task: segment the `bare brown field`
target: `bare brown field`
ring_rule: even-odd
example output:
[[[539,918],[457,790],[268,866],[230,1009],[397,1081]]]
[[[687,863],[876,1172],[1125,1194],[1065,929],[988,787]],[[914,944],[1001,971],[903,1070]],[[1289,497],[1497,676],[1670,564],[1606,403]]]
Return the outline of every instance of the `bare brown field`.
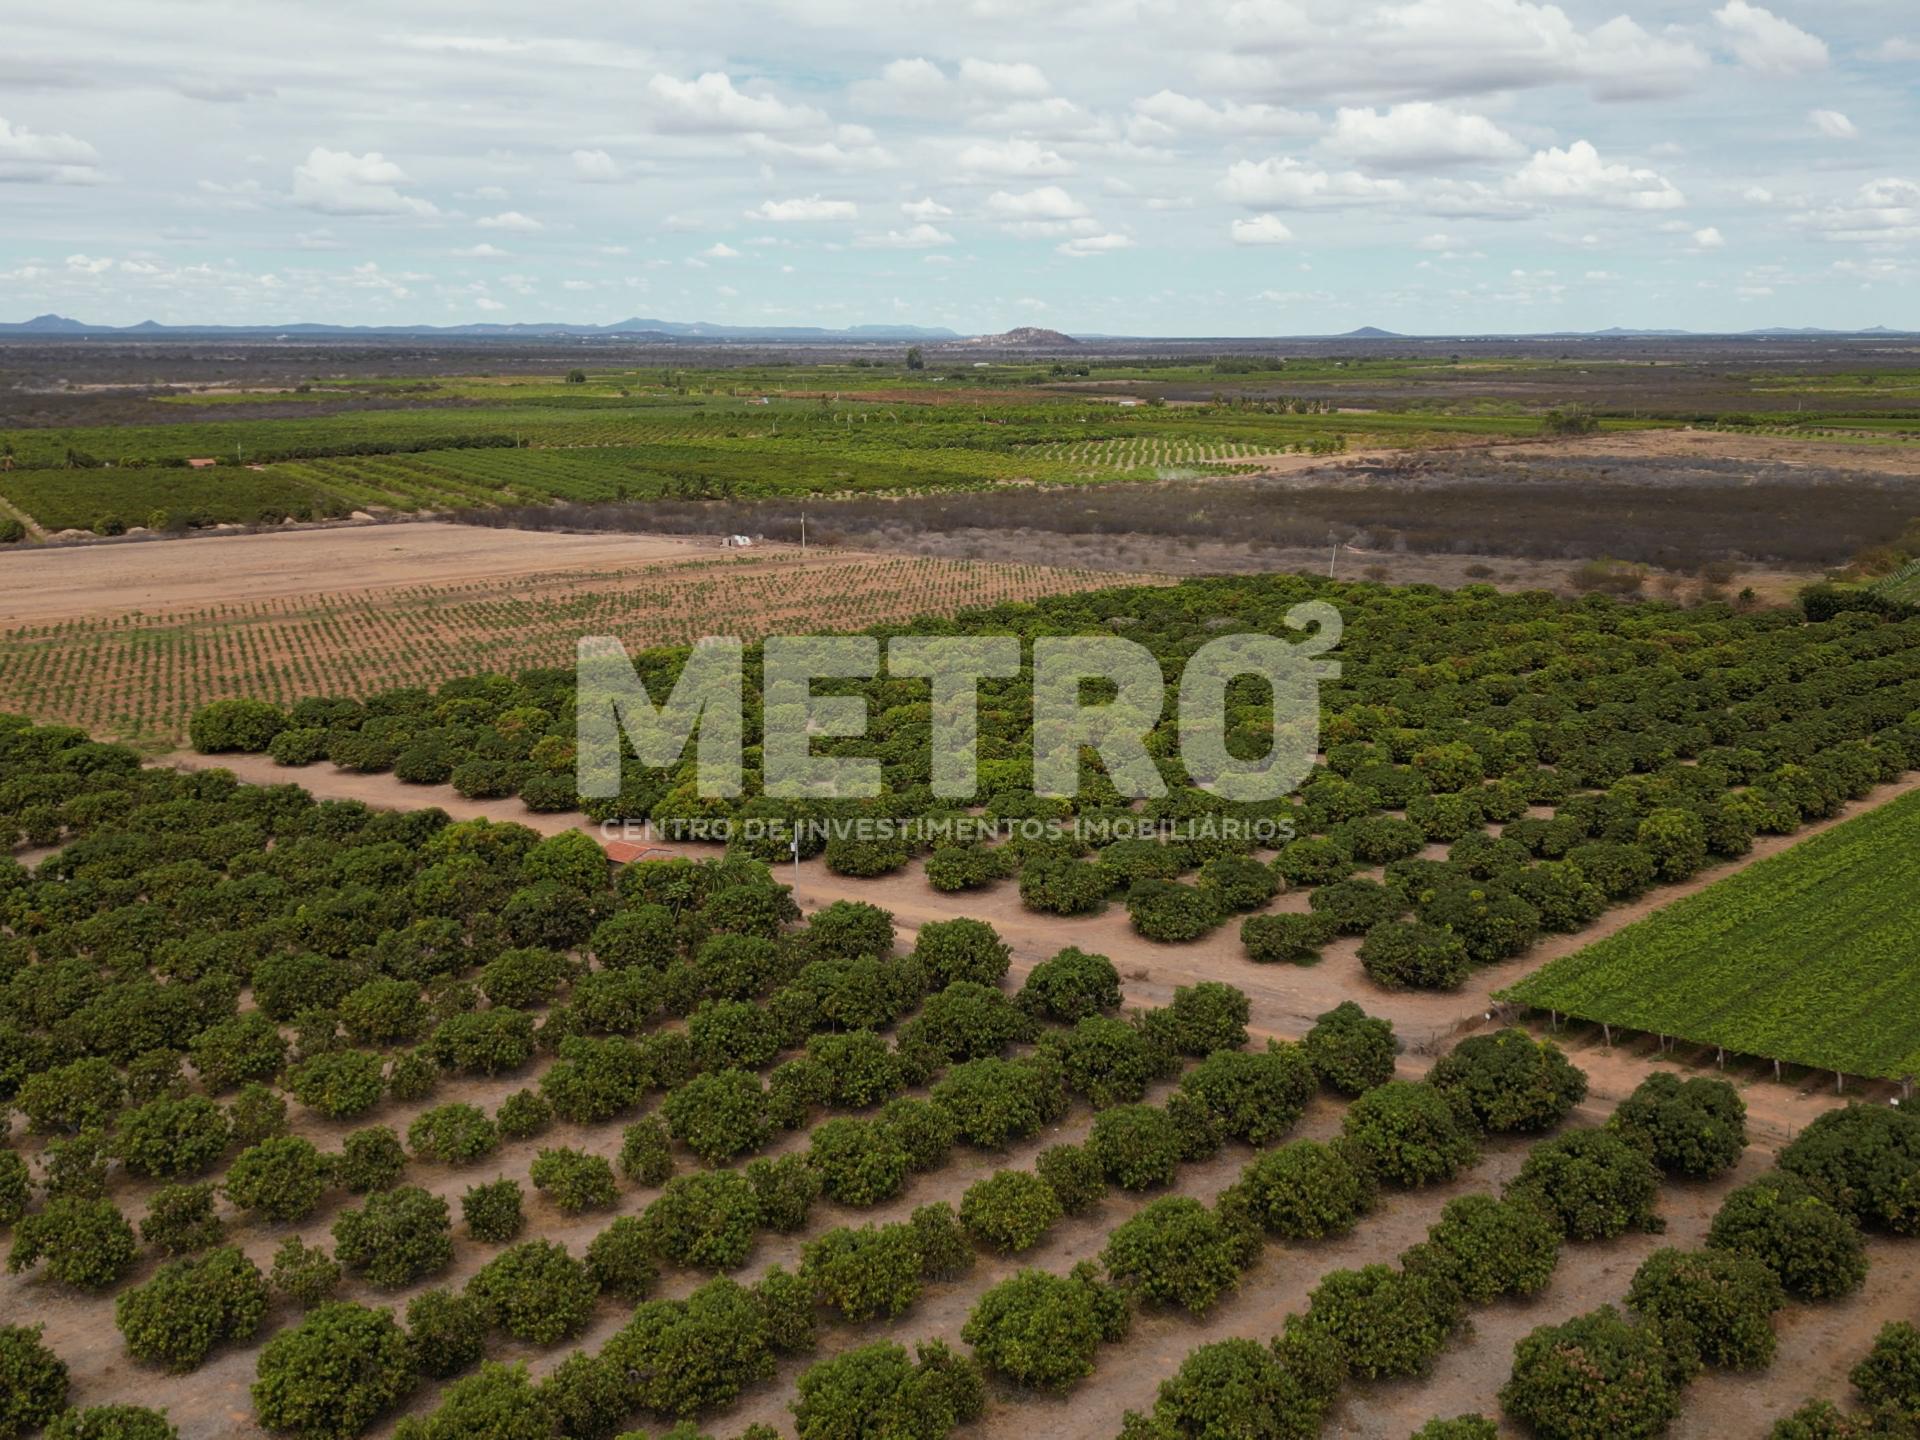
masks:
[[[617,535],[562,535],[439,525],[395,526],[95,548],[4,558],[37,562],[0,600],[0,708],[85,726],[97,734],[164,746],[181,741],[191,711],[214,699],[249,696],[286,702],[311,694],[361,695],[393,686],[434,684],[457,675],[571,665],[581,635],[616,635],[632,650],[725,634],[752,640],[776,631],[842,630],[1112,584],[1109,573],[1056,566],[814,550],[805,558],[789,547],[721,552],[709,542]],[[133,562],[132,573],[115,574],[121,556]]]

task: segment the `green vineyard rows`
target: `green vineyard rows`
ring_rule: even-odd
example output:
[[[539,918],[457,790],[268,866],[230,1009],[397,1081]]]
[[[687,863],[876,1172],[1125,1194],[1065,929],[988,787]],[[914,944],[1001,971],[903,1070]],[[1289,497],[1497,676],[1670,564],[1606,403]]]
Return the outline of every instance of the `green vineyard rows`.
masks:
[[[1588,1020],[1719,1046],[1731,1051],[1867,1077],[1902,1079],[1920,1074],[1920,962],[1920,794],[1908,794],[1714,884],[1575,954],[1562,958],[1502,993],[1502,998]]]

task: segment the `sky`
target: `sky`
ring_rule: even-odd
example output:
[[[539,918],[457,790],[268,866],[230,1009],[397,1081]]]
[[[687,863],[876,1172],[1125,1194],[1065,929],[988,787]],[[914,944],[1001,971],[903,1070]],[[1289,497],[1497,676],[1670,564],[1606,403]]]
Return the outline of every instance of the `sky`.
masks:
[[[387,324],[660,319],[754,325],[918,324],[986,334],[1021,325],[1120,335],[1306,336],[1370,325],[1419,335],[1605,328],[1920,327],[1920,2],[1904,0],[1203,0],[759,0],[698,6],[254,0],[3,0],[0,25],[0,321],[52,311],[96,323]]]

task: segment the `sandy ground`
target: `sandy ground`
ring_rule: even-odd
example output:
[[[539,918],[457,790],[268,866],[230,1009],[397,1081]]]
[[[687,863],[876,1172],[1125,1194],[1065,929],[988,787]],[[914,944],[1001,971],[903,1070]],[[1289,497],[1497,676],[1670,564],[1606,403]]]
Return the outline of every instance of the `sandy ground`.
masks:
[[[1803,439],[1771,435],[1685,428],[1610,432],[1595,436],[1539,441],[1495,441],[1506,457],[1583,458],[1604,455],[1762,460],[1884,475],[1920,477],[1920,444],[1894,440],[1817,438]]]
[[[25,550],[0,555],[0,627],[46,622],[94,614],[220,606],[226,602],[527,576],[565,570],[603,570],[654,561],[763,556],[786,549],[777,545],[738,552],[722,551],[716,541],[647,535],[593,535],[514,531],[438,521],[302,529],[286,533],[208,534],[163,541]]]

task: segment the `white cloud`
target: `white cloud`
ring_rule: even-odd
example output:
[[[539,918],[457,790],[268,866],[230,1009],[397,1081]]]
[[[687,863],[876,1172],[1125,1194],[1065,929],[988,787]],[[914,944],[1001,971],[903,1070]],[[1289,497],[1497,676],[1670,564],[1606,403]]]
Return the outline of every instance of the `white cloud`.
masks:
[[[1241,103],[1230,100],[1217,104],[1166,89],[1134,102],[1128,136],[1139,143],[1154,144],[1186,134],[1215,135],[1303,135],[1317,132],[1322,127],[1319,118],[1311,114],[1262,103]]]
[[[849,88],[855,103],[869,109],[886,110],[909,110],[923,108],[945,97],[951,89],[952,82],[938,66],[923,57],[897,59],[884,66],[878,78],[859,81]]]
[[[1334,174],[1290,157],[1276,157],[1257,162],[1242,161],[1233,163],[1220,187],[1223,198],[1252,207],[1304,208],[1314,206],[1332,206],[1400,198],[1406,194],[1406,184],[1396,179],[1377,179],[1355,172]]]
[[[1815,109],[1809,112],[1808,118],[1818,132],[1827,138],[1839,140],[1852,140],[1859,138],[1859,131],[1850,118],[1843,113],[1828,109]]]
[[[545,228],[541,222],[519,211],[507,211],[495,215],[483,217],[476,222],[479,228],[524,233],[539,231]]]
[[[653,76],[648,89],[655,102],[656,118],[663,128],[699,133],[787,131],[825,125],[825,114],[809,106],[788,104],[774,97],[746,94],[737,89],[726,72],[706,72],[690,82],[663,74]]]
[[[970,144],[959,152],[956,162],[961,170],[977,175],[1011,177],[1049,177],[1070,174],[1074,167],[1058,153],[1028,139],[1011,139],[1003,142]]]
[[[1293,233],[1283,221],[1271,214],[1262,214],[1250,219],[1235,219],[1230,226],[1231,240],[1238,245],[1274,245],[1287,243],[1293,240]]]
[[[1366,99],[1436,100],[1569,83],[1585,84],[1596,97],[1607,100],[1644,99],[1684,92],[1708,69],[1709,59],[1693,42],[1675,34],[1654,35],[1623,14],[1583,32],[1559,5],[1528,0],[1401,0],[1308,13],[1284,0],[1240,0],[1227,11],[1233,50],[1203,65],[1203,78],[1235,89],[1331,97],[1352,105]]]
[[[810,222],[851,219],[858,215],[858,207],[855,202],[841,199],[831,199],[815,195],[808,197],[765,201],[755,209],[744,212],[747,218],[779,223]]]
[[[1902,178],[1886,178],[1866,183],[1847,201],[1795,215],[1795,222],[1815,232],[1828,241],[1893,246],[1920,242],[1920,183]]]
[[[93,184],[105,179],[98,168],[99,155],[91,144],[64,133],[43,133],[12,125],[4,118],[0,118],[0,183]]]
[[[1454,164],[1511,160],[1527,153],[1523,145],[1490,119],[1429,102],[1413,102],[1396,105],[1383,112],[1368,108],[1340,108],[1332,132],[1323,143],[1328,150],[1352,161],[1389,169],[1421,169]]]
[[[574,179],[587,183],[613,183],[623,178],[620,166],[606,150],[576,149],[570,153]]]
[[[1108,232],[1070,239],[1056,246],[1057,253],[1071,257],[1082,258],[1132,248],[1135,242],[1129,237],[1122,234]]]
[[[1449,234],[1437,232],[1426,235],[1416,242],[1415,248],[1424,252],[1439,253],[1458,250],[1464,247],[1465,242]]]
[[[1741,0],[1729,0],[1712,14],[1725,34],[1738,61],[1748,68],[1765,73],[1791,75],[1825,68],[1830,61],[1826,43],[1768,10]]]
[[[1676,208],[1685,203],[1684,196],[1669,180],[1652,170],[1604,161],[1592,144],[1582,139],[1565,149],[1553,148],[1536,153],[1506,184],[1508,193],[1526,199],[1580,203],[1633,210],[1656,210]]]
[[[293,173],[293,198],[297,205],[323,213],[346,216],[409,215],[428,217],[440,213],[429,201],[402,194],[399,187],[412,183],[401,166],[384,158],[378,151],[360,155],[316,146]]]
[[[1037,66],[1027,62],[1004,63],[968,58],[961,61],[959,71],[961,82],[977,90],[1011,98],[1035,98],[1049,94],[1051,87],[1045,75]]]
[[[739,258],[741,252],[722,242],[716,242],[701,253],[702,257],[712,259],[730,259]]]
[[[1692,249],[1699,253],[1724,248],[1726,241],[1718,227],[1708,226],[1691,232]]]
[[[1060,186],[1043,186],[1016,194],[1008,191],[997,191],[988,197],[986,208],[991,215],[1004,220],[1063,220],[1084,216],[1087,212],[1083,205]]]
[[[474,303],[477,308],[485,312],[499,312],[506,308],[503,303],[490,297],[483,296],[475,298]]]
[[[949,217],[954,213],[951,208],[929,197],[915,201],[903,202],[900,206],[901,213],[914,220],[921,221],[929,221]]]
[[[855,243],[865,247],[881,248],[924,249],[947,246],[955,243],[955,237],[930,223],[922,222],[903,229],[894,229],[881,233],[860,236]]]
[[[1906,37],[1888,37],[1871,54],[1870,58],[1881,61],[1897,63],[1920,62],[1920,42]]]
[[[490,243],[482,242],[472,246],[454,249],[451,253],[458,258],[494,260],[508,258],[511,253]]]
[[[1771,204],[1775,198],[1773,192],[1765,187],[1756,185],[1747,187],[1742,193],[1744,199],[1750,202],[1763,205]]]
[[[878,142],[872,131],[862,126],[844,125],[837,128],[835,138],[827,140],[796,142],[759,134],[747,135],[746,142],[750,150],[770,159],[811,168],[850,172],[884,169],[899,163],[893,153]]]

